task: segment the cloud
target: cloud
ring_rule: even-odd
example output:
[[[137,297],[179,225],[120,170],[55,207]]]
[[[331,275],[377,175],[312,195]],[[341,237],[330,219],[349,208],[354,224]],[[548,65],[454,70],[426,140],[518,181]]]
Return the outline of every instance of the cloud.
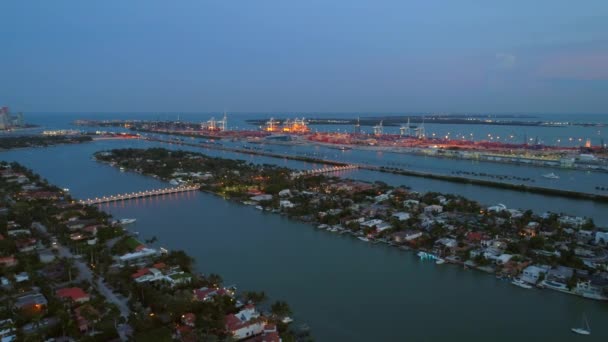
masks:
[[[516,64],[516,56],[512,54],[506,53],[497,53],[495,57],[496,57],[496,67],[500,69],[512,69]]]

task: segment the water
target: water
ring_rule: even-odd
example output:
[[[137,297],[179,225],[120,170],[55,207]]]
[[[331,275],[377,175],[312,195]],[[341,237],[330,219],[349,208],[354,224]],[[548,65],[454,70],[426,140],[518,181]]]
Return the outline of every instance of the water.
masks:
[[[140,232],[143,239],[157,235],[161,245],[170,249],[183,249],[196,258],[198,270],[206,273],[215,272],[221,274],[228,283],[237,283],[241,289],[264,290],[274,299],[286,299],[294,310],[296,319],[308,323],[318,341],[376,341],[413,340],[441,341],[446,339],[507,341],[537,339],[569,342],[575,338],[570,332],[570,328],[577,325],[583,311],[590,317],[593,333],[587,341],[604,340],[608,335],[608,327],[600,323],[608,319],[608,308],[605,304],[544,290],[524,290],[476,271],[465,271],[453,266],[421,262],[411,253],[380,245],[369,245],[353,238],[316,230],[311,226],[266,213],[203,193],[183,193],[176,195],[110,204],[101,207],[117,217],[134,217],[139,221],[130,228]],[[0,153],[0,159],[19,161],[59,186],[70,188],[73,195],[80,198],[161,187],[167,184],[151,178],[128,172],[122,173],[111,167],[97,163],[90,158],[93,152],[109,148],[159,146],[146,141],[101,141],[88,144],[58,146],[42,149],[21,150]],[[436,181],[354,170],[351,176],[402,184],[418,181],[415,187],[447,192],[465,185],[443,184]],[[513,197],[517,201],[530,195],[471,187],[471,192],[497,201],[496,196]],[[558,211],[580,201],[557,199],[553,203]],[[593,216],[603,216],[606,206],[598,206]],[[292,161],[272,160],[290,166]],[[592,204],[583,202],[585,208]]]

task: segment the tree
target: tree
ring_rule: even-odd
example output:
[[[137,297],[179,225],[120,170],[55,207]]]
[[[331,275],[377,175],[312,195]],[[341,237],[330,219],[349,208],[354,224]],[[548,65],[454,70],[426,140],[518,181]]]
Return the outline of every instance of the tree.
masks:
[[[277,301],[271,305],[271,312],[278,317],[284,317],[288,316],[292,314],[291,308],[289,306],[287,302],[278,300],[280,301]]]

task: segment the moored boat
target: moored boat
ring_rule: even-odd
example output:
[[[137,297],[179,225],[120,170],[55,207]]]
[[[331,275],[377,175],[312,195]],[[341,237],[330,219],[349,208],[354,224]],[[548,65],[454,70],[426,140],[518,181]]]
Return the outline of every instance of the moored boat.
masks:
[[[512,284],[519,287],[526,289],[530,289],[533,287],[522,280],[520,279],[515,279],[510,283]]]
[[[559,179],[560,177],[554,173],[550,173],[548,174],[544,174],[543,176],[544,178],[553,179]]]

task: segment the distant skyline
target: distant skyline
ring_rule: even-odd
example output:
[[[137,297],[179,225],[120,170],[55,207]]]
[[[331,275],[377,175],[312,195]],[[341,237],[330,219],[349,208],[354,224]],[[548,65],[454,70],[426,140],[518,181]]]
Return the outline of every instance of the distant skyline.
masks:
[[[16,111],[35,112],[219,112],[225,109],[230,112],[378,112],[565,113],[608,113],[608,2],[599,0],[589,0],[579,4],[566,0],[489,2],[477,0],[461,1],[322,1],[290,2],[275,0],[253,1],[217,1],[187,0],[172,2],[151,0],[87,2],[59,1],[7,1],[0,3],[0,103]]]

